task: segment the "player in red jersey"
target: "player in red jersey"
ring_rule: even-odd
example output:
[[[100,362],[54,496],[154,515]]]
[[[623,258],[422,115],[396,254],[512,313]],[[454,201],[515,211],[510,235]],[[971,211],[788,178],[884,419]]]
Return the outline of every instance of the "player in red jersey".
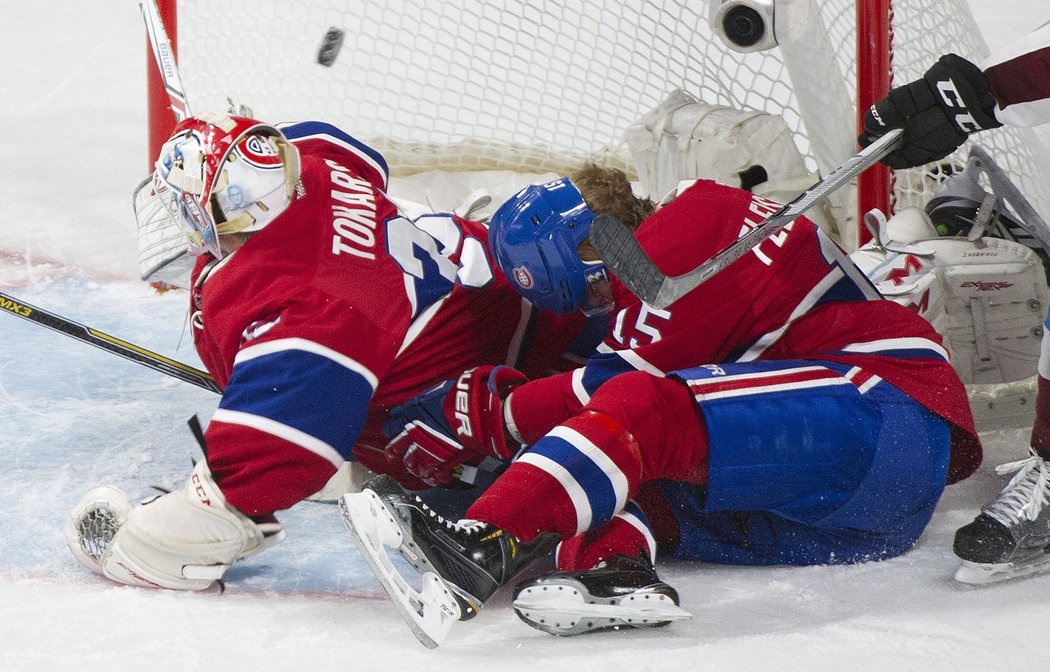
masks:
[[[894,89],[866,113],[860,143],[865,146],[891,128],[904,128],[904,145],[885,160],[891,167],[906,168],[937,160],[957,149],[973,133],[1005,125],[1034,126],[1050,121],[1050,25],[1046,25],[998,50],[979,65],[954,54],[945,54],[920,79]],[[1050,454],[1050,314],[1044,324],[1042,348],[1037,369],[1036,410],[1027,458],[999,467],[1003,473],[1017,471],[993,502],[988,503],[974,521],[958,530],[952,547],[962,562],[955,579],[967,583],[988,583],[1050,570]],[[968,203],[970,221],[975,217],[979,202]]]
[[[132,508],[119,490],[106,486],[89,494],[75,510],[67,532],[71,549],[85,565],[120,583],[181,589],[205,589],[231,565],[284,535],[274,515],[318,491],[346,459],[355,460],[380,473],[392,472],[408,486],[424,485],[385,458],[382,425],[390,408],[473,365],[501,363],[544,375],[573,341],[584,320],[537,310],[517,294],[490,261],[485,225],[450,215],[431,215],[410,222],[385,195],[389,173],[382,156],[332,125],[315,121],[275,126],[244,117],[213,115],[187,119],[176,128],[157,162],[154,188],[189,231],[197,262],[192,272],[191,329],[198,354],[225,392],[204,436],[206,459],[197,462],[186,488]]]
[[[931,326],[911,310],[882,298],[844,252],[811,222],[802,217],[663,311],[646,306],[606,271],[586,239],[594,214],[616,214],[630,224],[638,205],[622,172],[591,168],[577,176],[526,188],[498,210],[489,227],[496,262],[531,302],[562,312],[612,301],[612,325],[598,352],[582,369],[534,381],[504,369],[467,371],[445,393],[430,392],[393,413],[407,428],[387,448],[419,476],[439,483],[464,456],[512,457],[519,442],[528,446],[458,522],[437,520],[387,478],[374,479],[361,494],[343,497],[344,514],[366,553],[392,541],[394,528],[407,540],[399,548],[421,570],[435,572],[454,599],[431,611],[470,619],[492,593],[559,540],[558,572],[517,586],[515,608],[528,624],[559,635],[609,627],[659,625],[678,617],[676,593],[652,571],[656,550],[677,559],[754,565],[848,563],[892,557],[909,550],[926,526],[945,484],[972,474],[982,456],[963,386]],[[743,190],[698,180],[644,221],[636,232],[642,246],[665,274],[691,271],[780,206]],[[437,641],[453,617],[420,622],[407,607],[403,613],[415,626]],[[427,600],[405,592],[388,573],[378,572],[393,597],[416,606]]]

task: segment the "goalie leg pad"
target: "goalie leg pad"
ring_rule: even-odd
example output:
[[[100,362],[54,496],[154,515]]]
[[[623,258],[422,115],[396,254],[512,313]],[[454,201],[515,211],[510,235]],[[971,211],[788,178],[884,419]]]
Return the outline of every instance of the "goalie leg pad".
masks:
[[[151,499],[127,511],[124,521],[109,540],[99,558],[96,570],[112,580],[129,585],[186,590],[204,590],[219,580],[234,561],[246,557],[274,544],[286,536],[278,522],[256,523],[226,504],[224,497],[212,478],[205,462],[201,461],[195,467],[185,488]],[[79,547],[88,557],[90,546],[81,542]],[[74,554],[83,562],[82,554],[74,548]]]

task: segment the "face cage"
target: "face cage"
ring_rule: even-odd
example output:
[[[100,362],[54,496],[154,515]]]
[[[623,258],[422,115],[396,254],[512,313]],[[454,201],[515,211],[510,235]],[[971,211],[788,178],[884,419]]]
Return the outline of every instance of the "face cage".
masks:
[[[218,259],[223,256],[218,241],[216,224],[213,218],[201,205],[192,194],[185,192],[180,195],[179,202],[179,218],[186,231],[189,242],[188,249],[189,254],[197,256],[207,251]]]
[[[603,262],[599,261],[589,262],[583,262],[587,269],[585,273],[586,292],[580,310],[587,317],[593,317],[610,312],[614,307],[614,301],[609,297],[604,296],[597,291],[597,285],[602,282],[609,283],[608,272]]]

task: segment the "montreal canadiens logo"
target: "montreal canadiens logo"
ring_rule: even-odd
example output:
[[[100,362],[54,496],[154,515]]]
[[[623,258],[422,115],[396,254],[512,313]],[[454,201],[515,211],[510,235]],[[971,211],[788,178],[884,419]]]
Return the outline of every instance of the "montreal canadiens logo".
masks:
[[[250,136],[237,145],[237,152],[244,160],[253,165],[263,169],[272,168],[277,168],[281,166],[281,160],[274,144],[268,142],[266,138],[258,136]]]
[[[522,266],[512,269],[513,275],[516,281],[522,288],[527,289],[533,288],[534,280],[532,276],[526,268]]]

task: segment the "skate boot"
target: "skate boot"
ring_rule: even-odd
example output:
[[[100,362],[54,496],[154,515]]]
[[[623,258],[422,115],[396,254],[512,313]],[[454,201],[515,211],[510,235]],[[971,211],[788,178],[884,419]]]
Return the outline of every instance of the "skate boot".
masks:
[[[617,556],[607,558],[591,570],[557,572],[517,585],[513,606],[519,617],[532,627],[554,635],[569,636],[594,631],[663,626],[674,620],[689,619],[691,615],[678,607],[679,597],[675,589],[660,580],[648,558],[644,554],[637,557]]]
[[[1050,491],[1050,463],[1033,453],[1030,457],[1022,461],[1001,465],[996,471],[1003,473],[1016,470],[1016,474],[993,502],[983,508],[975,520],[957,531],[954,542],[954,552],[963,561],[955,576],[958,581],[971,584],[986,584],[1050,570],[1050,507],[1046,506]]]
[[[556,534],[546,533],[527,543],[490,525],[472,520],[450,521],[441,517],[418,497],[407,493],[390,476],[380,476],[366,483],[362,493],[344,495],[340,502],[344,522],[358,547],[420,641],[432,649],[442,641],[454,621],[473,618],[487,599],[535,560],[547,554],[559,540]],[[385,547],[394,548],[422,577],[422,590],[413,589],[390,562]]]

